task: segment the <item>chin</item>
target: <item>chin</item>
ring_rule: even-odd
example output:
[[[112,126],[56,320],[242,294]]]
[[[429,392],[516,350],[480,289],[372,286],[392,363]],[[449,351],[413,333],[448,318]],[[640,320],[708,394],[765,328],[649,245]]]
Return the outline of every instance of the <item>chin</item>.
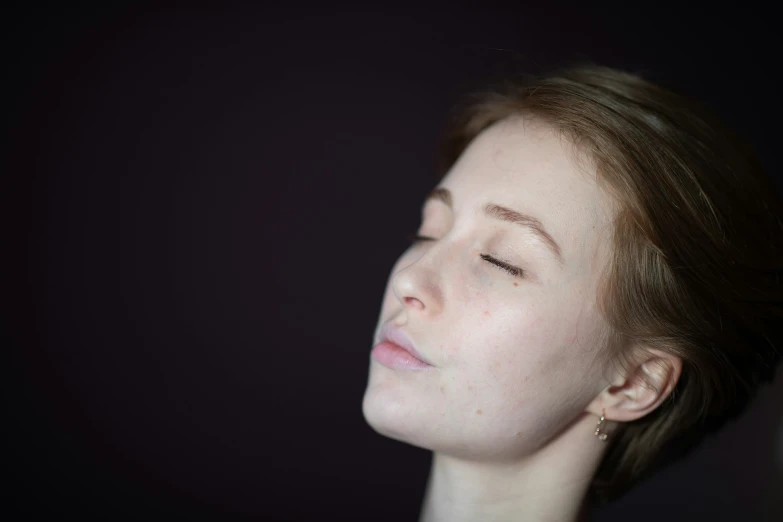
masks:
[[[421,446],[416,440],[416,434],[419,429],[426,428],[426,419],[418,419],[414,410],[409,404],[391,390],[375,385],[371,382],[365,391],[362,402],[362,413],[366,422],[374,431],[383,436],[417,446]],[[425,424],[425,426],[419,426],[419,424]]]

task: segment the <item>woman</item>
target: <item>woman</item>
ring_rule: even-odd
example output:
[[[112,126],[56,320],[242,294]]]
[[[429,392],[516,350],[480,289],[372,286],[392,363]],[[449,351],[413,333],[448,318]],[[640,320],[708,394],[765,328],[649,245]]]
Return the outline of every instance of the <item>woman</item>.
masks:
[[[512,81],[476,97],[462,110],[445,142],[445,174],[423,203],[421,224],[412,245],[394,265],[383,300],[362,408],[365,419],[379,434],[434,451],[420,521],[586,520],[589,505],[614,500],[640,481],[694,447],[702,437],[745,409],[760,383],[771,380],[781,353],[783,234],[781,200],[748,147],[701,106],[629,73],[588,65],[565,69],[551,76]]]

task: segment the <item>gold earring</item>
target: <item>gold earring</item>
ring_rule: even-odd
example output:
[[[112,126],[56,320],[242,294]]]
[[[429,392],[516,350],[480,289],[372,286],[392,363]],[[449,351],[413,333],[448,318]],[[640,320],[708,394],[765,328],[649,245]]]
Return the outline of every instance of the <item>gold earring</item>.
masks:
[[[605,419],[605,411],[606,410],[602,409],[602,414],[598,420],[596,429],[594,435],[600,440],[604,442],[606,441],[608,437],[607,433],[600,433],[601,427]]]

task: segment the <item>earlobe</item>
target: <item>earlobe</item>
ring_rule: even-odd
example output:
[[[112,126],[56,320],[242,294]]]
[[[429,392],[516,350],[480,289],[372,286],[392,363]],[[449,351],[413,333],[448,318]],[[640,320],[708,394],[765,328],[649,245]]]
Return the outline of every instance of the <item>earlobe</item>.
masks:
[[[643,351],[644,357],[629,367],[625,373],[619,376],[615,384],[608,386],[597,398],[597,404],[591,405],[590,410],[596,409],[599,413],[603,407],[606,412],[606,418],[613,421],[626,422],[641,418],[653,411],[670,396],[680,377],[682,369],[682,361],[680,357],[674,354],[655,349],[647,349]]]

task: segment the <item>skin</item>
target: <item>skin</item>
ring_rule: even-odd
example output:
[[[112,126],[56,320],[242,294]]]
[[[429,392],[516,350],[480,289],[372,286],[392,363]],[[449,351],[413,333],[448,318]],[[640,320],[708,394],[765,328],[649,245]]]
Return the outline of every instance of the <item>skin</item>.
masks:
[[[616,373],[603,351],[607,326],[595,306],[599,277],[609,260],[611,223],[616,207],[598,186],[589,163],[575,161],[573,148],[544,123],[515,117],[495,124],[475,138],[439,185],[451,191],[454,209],[437,200],[425,201],[419,235],[434,238],[411,245],[394,264],[385,292],[374,341],[378,342],[381,326],[390,321],[404,331],[434,367],[423,370],[393,370],[372,359],[362,407],[366,422],[381,435],[433,451],[433,461],[420,520],[574,520],[585,516],[583,498],[607,446],[592,435],[602,408],[610,420],[632,420],[654,409],[669,392],[679,374],[677,361],[655,351],[624,374]],[[561,248],[563,264],[527,229],[483,215],[480,208],[489,201],[536,217]],[[484,253],[525,271],[518,278],[481,257]],[[657,384],[659,392],[640,385],[640,375]],[[605,431],[611,432],[614,423],[606,421]]]

